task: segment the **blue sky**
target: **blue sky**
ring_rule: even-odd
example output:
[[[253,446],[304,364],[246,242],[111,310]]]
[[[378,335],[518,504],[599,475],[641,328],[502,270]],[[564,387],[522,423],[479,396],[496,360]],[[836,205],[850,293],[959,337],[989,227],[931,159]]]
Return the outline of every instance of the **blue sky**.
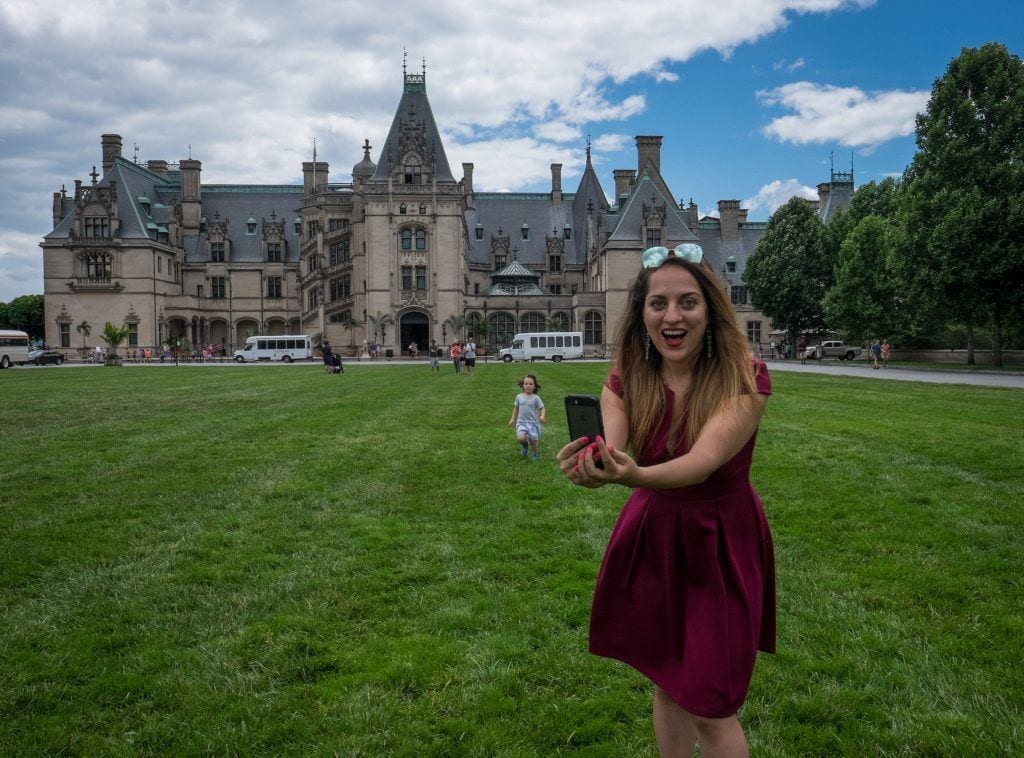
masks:
[[[40,238],[51,229],[51,193],[82,179],[100,162],[100,134],[121,133],[127,158],[178,160],[191,154],[202,162],[204,183],[297,183],[316,137],[319,158],[331,164],[331,181],[347,181],[366,137],[376,147],[383,141],[400,96],[403,45],[413,71],[426,59],[428,92],[454,174],[461,176],[461,162],[473,162],[476,190],[544,191],[550,187],[550,163],[563,163],[563,189],[573,191],[582,169],[587,135],[592,141],[595,167],[607,194],[613,192],[612,169],[636,167],[634,135],[663,134],[662,171],[676,197],[696,201],[702,213],[714,213],[718,199],[742,199],[754,219],[763,219],[795,193],[807,196],[829,176],[830,153],[841,171],[854,163],[858,184],[901,173],[914,154],[913,114],[925,107],[931,85],[963,47],[997,41],[1024,55],[1024,2],[979,0],[966,5],[945,0],[651,0],[641,3],[434,0],[431,4],[254,0],[206,3],[132,0],[83,0],[73,5],[4,0],[0,9],[0,300],[43,291]]]

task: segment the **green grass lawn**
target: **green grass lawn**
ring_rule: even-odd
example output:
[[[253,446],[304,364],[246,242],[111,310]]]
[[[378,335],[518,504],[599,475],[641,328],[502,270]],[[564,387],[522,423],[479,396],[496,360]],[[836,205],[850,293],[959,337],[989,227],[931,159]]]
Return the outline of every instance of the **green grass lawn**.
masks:
[[[0,754],[489,755],[654,755],[648,682],[627,667],[586,653],[589,604],[596,571],[625,489],[579,490],[562,480],[552,457],[566,439],[562,398],[567,392],[599,392],[605,365],[536,364],[549,419],[540,462],[524,462],[507,425],[521,367],[490,364],[470,378],[416,366],[350,366],[342,377],[311,367],[154,367],[15,370],[0,373],[3,410],[0,443]],[[1024,752],[1022,579],[1024,474],[1024,391],[776,373],[753,472],[775,534],[779,580],[779,654],[761,657],[742,717],[755,755],[989,755]]]

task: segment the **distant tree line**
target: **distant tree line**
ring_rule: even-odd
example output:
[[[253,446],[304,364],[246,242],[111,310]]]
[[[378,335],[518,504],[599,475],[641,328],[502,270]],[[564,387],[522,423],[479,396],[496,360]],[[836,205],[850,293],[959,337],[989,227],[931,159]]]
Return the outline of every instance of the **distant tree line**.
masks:
[[[15,329],[27,332],[34,339],[42,339],[45,337],[43,295],[25,295],[17,297],[8,303],[0,303],[0,328],[9,329]]]
[[[807,201],[795,197],[774,213],[743,274],[753,303],[794,339],[803,331],[835,330],[848,340],[865,341],[882,338],[906,347],[967,348],[969,363],[974,363],[974,347],[991,347],[993,365],[1002,366],[1002,347],[1024,348],[1024,62],[1001,44],[990,43],[978,48],[964,49],[933,86],[926,112],[918,115],[916,125],[917,152],[902,176],[864,185],[855,192],[849,207],[825,226]]]

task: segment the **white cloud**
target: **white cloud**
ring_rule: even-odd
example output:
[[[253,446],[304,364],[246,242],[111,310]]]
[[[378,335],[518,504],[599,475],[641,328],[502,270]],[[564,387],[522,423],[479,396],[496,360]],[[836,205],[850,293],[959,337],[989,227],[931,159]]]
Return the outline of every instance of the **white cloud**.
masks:
[[[741,207],[748,209],[751,220],[757,217],[767,217],[793,197],[801,197],[814,200],[819,199],[816,189],[802,184],[794,178],[781,180],[775,180],[762,186],[754,197],[748,198],[742,201]]]
[[[889,91],[868,93],[856,87],[844,87],[800,81],[776,89],[758,92],[758,96],[763,103],[770,106],[782,106],[796,111],[796,115],[785,116],[775,119],[762,130],[766,135],[797,144],[837,142],[845,146],[864,148],[869,151],[886,141],[913,133],[915,126],[915,116],[925,108],[929,97],[929,91]]]
[[[552,121],[554,122],[540,123],[534,127],[534,132],[538,138],[558,142],[562,142],[579,141],[582,135],[580,127],[568,124],[563,121]]]
[[[485,4],[453,0],[414,5],[396,0],[341,4],[248,0],[244,3],[153,3],[148,0],[123,0],[57,5],[28,0],[0,2],[0,81],[4,81],[0,123],[0,162],[31,161],[35,169],[7,177],[0,189],[0,229],[38,239],[50,229],[49,195],[99,163],[99,134],[121,133],[127,157],[138,143],[140,158],[176,161],[190,154],[203,162],[204,181],[281,183],[297,180],[316,136],[320,155],[340,180],[362,156],[362,139],[370,138],[375,161],[401,91],[402,45],[411,44],[408,68],[416,72],[426,57],[428,92],[453,167],[463,159],[476,163],[479,187],[520,189],[547,176],[550,162],[562,162],[565,187],[582,167],[581,138],[595,122],[624,131],[617,123],[647,111],[651,97],[680,80],[671,67],[707,50],[723,55],[783,29],[796,14],[857,10],[868,0],[718,0],[713,13],[696,0],[655,0],[631,7],[578,0],[494,0]],[[609,132],[594,140],[594,158],[628,145],[626,137]],[[7,254],[0,261],[0,282],[11,282],[18,267]],[[29,291],[42,291],[41,277]]]
[[[806,64],[804,57],[801,57],[791,62],[784,60],[777,61],[772,67],[774,71],[784,71],[788,73],[791,73],[804,67]]]

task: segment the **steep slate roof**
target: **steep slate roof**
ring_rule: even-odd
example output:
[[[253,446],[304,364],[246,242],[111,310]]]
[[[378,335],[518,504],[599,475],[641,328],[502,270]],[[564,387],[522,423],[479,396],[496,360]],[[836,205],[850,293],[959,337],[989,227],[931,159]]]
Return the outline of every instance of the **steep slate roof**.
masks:
[[[263,236],[262,221],[270,221],[275,213],[277,221],[284,221],[285,248],[283,258],[285,262],[297,262],[299,258],[300,237],[295,233],[294,220],[298,215],[304,186],[297,185],[203,185],[201,189],[202,212],[208,224],[219,215],[220,220],[229,220],[228,237],[231,243],[229,263],[264,261],[262,244]],[[206,233],[184,237],[185,262],[203,262],[208,260],[205,251]],[[250,218],[256,219],[256,234],[247,234],[247,223]]]
[[[584,234],[587,224],[587,205],[592,205],[595,214],[606,211],[609,206],[605,194],[591,162],[591,153],[589,143],[586,150],[586,165],[572,203],[572,221],[574,232],[578,232],[576,239],[579,247],[578,256],[578,263],[586,262],[586,252],[583,248],[584,244]]]
[[[371,180],[386,182],[393,168],[401,163],[407,150],[415,147],[424,161],[424,168],[439,182],[454,182],[437,126],[425,91],[425,75],[415,75],[405,74],[403,94]]]
[[[471,263],[489,264],[491,257],[491,237],[500,234],[509,237],[510,255],[514,249],[517,259],[529,265],[546,265],[546,236],[551,236],[554,230],[561,238],[566,223],[571,223],[572,194],[564,194],[561,204],[552,204],[550,193],[473,193],[473,204],[465,213],[469,242],[469,258]],[[564,263],[584,262],[583,255],[577,253],[577,232],[574,226],[571,237],[566,246]],[[475,230],[479,223],[483,228],[483,239],[477,241]],[[529,240],[522,240],[522,228],[525,223],[529,229]]]
[[[162,190],[174,190],[175,196],[180,195],[180,187],[168,179],[121,157],[117,157],[110,170],[97,182],[97,187],[109,187],[112,180],[116,183],[117,205],[121,225],[119,237],[123,239],[156,238],[158,227],[166,227],[170,219],[170,210],[163,202],[160,194]],[[45,239],[67,239],[74,222],[74,199],[69,197],[62,202],[63,219],[49,234],[45,235]],[[143,198],[150,200],[148,211]]]
[[[614,214],[609,214],[608,221],[615,224],[609,239],[609,243],[627,246],[641,246],[645,243],[641,238],[643,223],[643,204],[648,203],[664,204],[666,208],[666,237],[662,243],[697,242],[697,238],[687,225],[684,211],[679,209],[662,181],[656,181],[646,170],[638,179],[624,207]]]
[[[741,275],[745,268],[746,261],[753,252],[758,242],[764,233],[765,223],[761,222],[747,222],[740,225],[739,235],[740,239],[734,242],[723,242],[721,238],[720,227],[709,228],[711,224],[702,224],[698,230],[698,241],[704,252],[705,259],[714,271],[721,272],[725,268],[726,262],[730,257],[737,262],[736,276]]]

